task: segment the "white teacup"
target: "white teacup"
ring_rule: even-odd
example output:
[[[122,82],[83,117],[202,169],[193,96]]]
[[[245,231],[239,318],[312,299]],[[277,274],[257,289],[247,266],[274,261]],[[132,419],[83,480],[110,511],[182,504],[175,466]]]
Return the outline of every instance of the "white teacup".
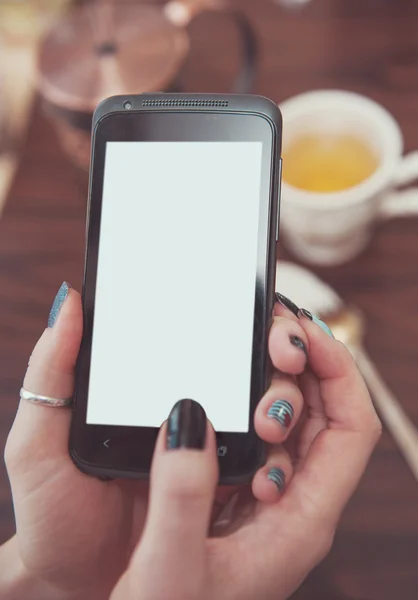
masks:
[[[283,102],[280,106],[283,116],[283,150],[296,138],[307,134],[336,133],[349,134],[359,139],[379,157],[379,166],[369,177],[357,185],[337,192],[324,193],[312,192],[296,188],[283,181],[282,192],[281,226],[285,245],[297,256],[306,262],[327,265],[338,264],[348,261],[362,251],[370,239],[373,225],[379,219],[402,215],[418,214],[418,188],[396,192],[397,186],[408,184],[418,177],[418,151],[403,157],[403,137],[399,126],[391,114],[379,104],[365,97],[345,91],[320,91],[305,93]]]

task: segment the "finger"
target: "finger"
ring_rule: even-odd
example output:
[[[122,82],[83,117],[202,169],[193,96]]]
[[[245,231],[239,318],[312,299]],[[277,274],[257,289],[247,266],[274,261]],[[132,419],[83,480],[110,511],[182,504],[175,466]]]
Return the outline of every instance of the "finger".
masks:
[[[312,443],[316,437],[322,430],[327,428],[328,423],[321,395],[320,382],[309,368],[299,377],[299,382],[300,390],[304,399],[304,405],[306,417],[302,426],[299,432],[296,450],[296,459],[299,468],[308,454]]]
[[[253,479],[252,486],[253,494],[259,501],[269,503],[277,502],[283,494],[293,475],[293,470],[291,460],[288,454],[282,446],[277,446],[270,451],[266,464],[262,468],[258,470]]]
[[[52,307],[48,327],[44,332],[33,350],[23,384],[24,388],[32,393],[59,398],[68,398],[73,394],[74,370],[80,345],[82,330],[82,312],[80,295],[66,284],[62,285]],[[36,464],[36,472],[40,478],[46,476],[45,469],[57,469],[57,461],[61,458],[68,460],[68,435],[71,415],[71,411],[65,408],[54,408],[37,405],[21,400],[18,410],[6,447],[6,459],[8,468],[12,478],[14,473],[23,469],[28,472]],[[50,461],[52,455],[55,461]]]
[[[278,292],[276,292],[275,296],[274,315],[284,317],[294,321],[298,323],[298,315],[299,307],[290,300],[285,296]]]
[[[335,337],[327,324],[323,320],[306,310],[307,309],[300,308],[291,300],[285,296],[277,292],[276,293],[276,297],[275,314],[278,316],[283,316],[297,321],[302,316],[307,317],[325,331],[330,337]]]
[[[254,417],[254,422],[256,431],[260,438],[271,444],[278,444],[284,441],[297,423],[303,408],[303,397],[293,378],[282,375],[273,377],[271,386],[258,405]]]
[[[299,323],[289,319],[281,317],[274,317],[269,336],[269,351],[273,366],[281,372],[293,375],[297,375],[303,372],[307,363],[309,347],[308,337]]]
[[[298,322],[298,318],[288,309],[282,305],[278,303],[275,303],[273,312],[274,316],[278,317],[282,317],[286,318],[295,322]]]
[[[307,318],[302,318],[301,323],[309,339],[310,357],[310,367],[318,379],[323,406],[328,423],[328,428],[318,433],[311,446],[302,469],[295,476],[292,491],[296,495],[308,497],[310,501],[302,504],[311,507],[327,519],[333,518],[337,520],[359,481],[364,471],[371,453],[380,436],[381,426],[373,406],[366,386],[348,350],[339,342],[327,335],[323,329]]]
[[[340,342],[330,337],[319,327],[307,318],[301,318],[300,322],[309,339],[310,349],[310,368],[319,380],[322,400],[326,415],[330,423],[330,427],[356,431],[369,431],[371,422],[376,423],[377,416],[366,385],[348,349]]]
[[[214,503],[213,503],[211,515],[211,521],[212,525],[220,519],[228,506],[229,506],[234,497],[238,494],[242,487],[238,485],[232,485],[230,486],[218,486],[215,493]]]
[[[194,591],[187,586],[196,586],[196,594],[206,566],[206,541],[218,475],[215,434],[212,427],[207,420],[204,410],[198,403],[191,400],[182,400],[175,405],[166,424],[162,428],[156,444],[151,474],[150,502],[145,528],[140,545],[134,555],[130,570],[135,580],[140,580],[145,570],[149,574],[145,582],[141,580],[141,587],[151,585],[150,597],[170,597],[170,589],[164,589],[165,582],[181,582],[184,598],[199,597],[190,595]],[[149,576],[150,567],[157,575],[157,580]],[[144,590],[143,597],[148,597]]]

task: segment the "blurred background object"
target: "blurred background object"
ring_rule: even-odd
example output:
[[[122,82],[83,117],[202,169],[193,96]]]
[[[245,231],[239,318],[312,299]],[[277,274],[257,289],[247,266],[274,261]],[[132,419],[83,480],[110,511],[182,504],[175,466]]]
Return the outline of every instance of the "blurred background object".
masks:
[[[18,153],[27,127],[34,91],[34,79],[37,48],[42,36],[68,4],[68,0],[0,0],[0,166],[0,213],[11,183],[18,161]]]
[[[313,0],[273,0],[277,3],[285,8],[290,9],[298,9],[303,7],[307,4]]]
[[[85,167],[88,154],[88,123],[80,126],[79,115],[89,118],[99,94],[134,87],[138,92],[148,85],[191,92],[222,92],[249,89],[283,104],[285,100],[311,90],[332,89],[346,90],[363,95],[384,106],[397,121],[404,137],[405,153],[418,150],[418,4],[413,0],[314,0],[284,5],[277,0],[233,0],[214,10],[191,10],[192,5],[161,0],[113,0],[114,15],[94,37],[85,20],[74,42],[74,20],[93,7],[90,0],[62,1],[0,0],[0,163],[10,149],[7,202],[0,219],[0,446],[4,445],[16,408],[20,385],[32,347],[46,323],[50,303],[64,278],[81,289],[84,252],[86,177],[74,164]],[[295,600],[415,600],[418,583],[418,486],[392,436],[386,429],[366,474],[344,515],[331,554],[294,595]],[[312,266],[312,271],[335,290],[345,305],[358,307],[366,323],[364,345],[380,373],[416,429],[418,422],[418,275],[418,219],[411,214],[407,219],[390,218],[376,223],[370,242],[363,252],[342,266]],[[14,533],[12,504],[4,466],[0,466],[0,543]],[[128,31],[121,41],[121,66],[112,46],[99,43],[105,31],[120,31]],[[128,9],[152,17],[117,26]],[[67,129],[83,136],[84,144],[64,142]],[[279,259],[297,261],[282,241],[279,246]],[[416,191],[412,188],[401,198],[415,207]],[[384,209],[393,217],[397,196]],[[108,79],[100,75],[102,62],[107,63]],[[10,133],[12,122],[16,123],[16,135]],[[147,72],[150,63],[158,66]],[[41,94],[34,92],[34,82]]]
[[[56,19],[69,4],[69,0],[3,0],[0,4],[0,31],[15,43],[20,43],[24,44],[37,39],[44,33],[47,28],[52,26]]]
[[[186,28],[192,19],[203,11],[218,11],[233,20],[240,35],[241,58],[237,73],[229,91],[244,93],[251,91],[256,67],[256,40],[250,23],[240,11],[233,10],[221,0],[171,0],[164,5],[135,2],[121,2],[117,0],[90,0],[72,12],[49,32],[41,47],[39,63],[38,86],[44,100],[44,107],[56,126],[62,144],[75,164],[85,169],[89,166],[91,120],[95,106],[104,98],[114,95],[128,95],[155,91],[181,91],[181,70],[191,49],[190,39]]]

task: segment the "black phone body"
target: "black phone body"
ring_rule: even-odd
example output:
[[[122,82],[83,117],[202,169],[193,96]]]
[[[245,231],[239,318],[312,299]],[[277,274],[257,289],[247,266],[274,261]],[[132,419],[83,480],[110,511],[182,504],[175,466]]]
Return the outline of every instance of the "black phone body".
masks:
[[[253,430],[254,410],[272,379],[268,351],[268,334],[273,311],[281,171],[281,115],[276,105],[263,97],[240,95],[147,94],[139,96],[109,97],[98,106],[93,117],[92,149],[86,234],[87,238],[83,292],[84,332],[78,361],[69,453],[80,470],[96,476],[148,478],[157,431],[177,400],[188,397],[201,403],[216,430],[221,484],[246,483],[264,460],[264,445]]]

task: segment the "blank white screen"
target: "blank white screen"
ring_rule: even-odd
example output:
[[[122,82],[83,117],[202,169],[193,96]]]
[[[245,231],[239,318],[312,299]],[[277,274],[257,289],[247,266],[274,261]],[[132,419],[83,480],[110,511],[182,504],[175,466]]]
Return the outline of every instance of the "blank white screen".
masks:
[[[87,424],[160,427],[177,399],[190,398],[201,403],[217,431],[248,432],[256,266],[262,151],[262,142],[107,142],[106,153],[87,415]]]

